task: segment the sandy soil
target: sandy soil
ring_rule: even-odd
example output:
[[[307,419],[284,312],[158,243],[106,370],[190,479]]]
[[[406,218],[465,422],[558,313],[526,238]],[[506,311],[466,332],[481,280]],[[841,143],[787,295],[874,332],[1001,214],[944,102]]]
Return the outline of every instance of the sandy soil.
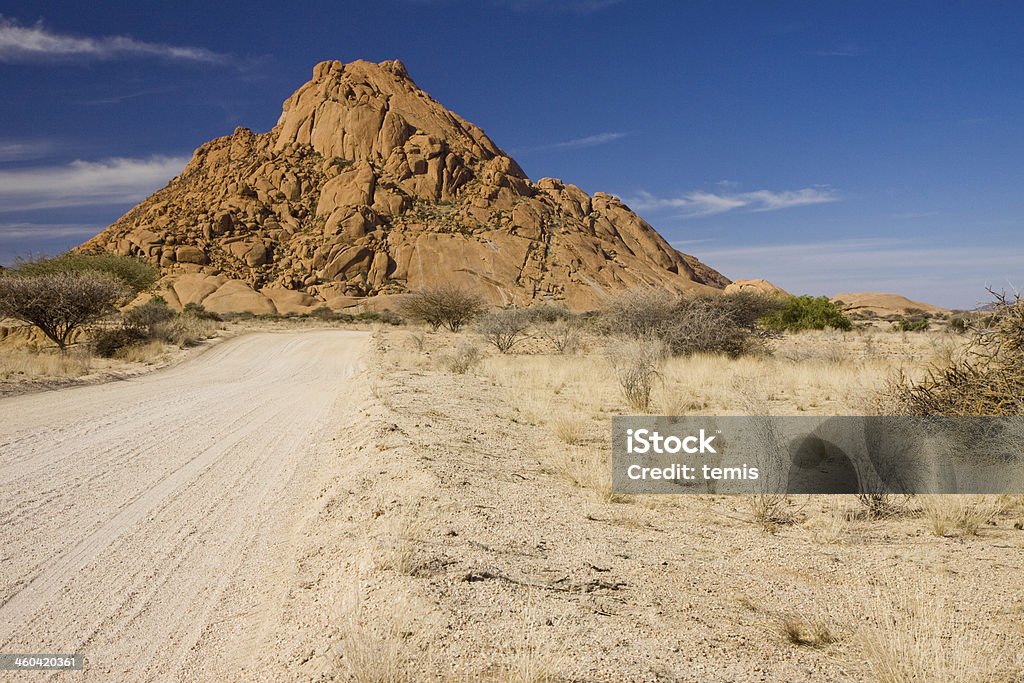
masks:
[[[865,518],[852,498],[792,498],[787,506],[796,523],[767,530],[756,524],[744,499],[736,497],[616,497],[605,490],[608,414],[626,413],[598,358],[501,357],[463,375],[451,374],[438,359],[466,336],[430,335],[421,349],[413,331],[378,330],[374,336],[328,331],[257,333],[230,340],[185,364],[124,382],[0,400],[0,651],[80,651],[89,657],[84,680],[627,681],[874,681],[872,637],[923,657],[924,680],[1012,681],[993,672],[1018,654],[1024,641],[1024,595],[1020,590],[1024,537],[1009,513],[994,518],[975,535],[936,536],[920,513],[908,510],[880,520]],[[808,359],[734,368],[826,392],[850,393],[849,377],[829,389],[826,378],[850,349],[838,348],[806,369]],[[687,367],[686,395],[707,390],[692,410],[726,410],[726,396]],[[796,393],[773,399],[795,411],[839,410],[834,401],[815,406]],[[567,445],[557,423],[571,412],[582,425]]]
[[[326,460],[338,458],[335,440],[351,412],[366,334],[328,331],[245,335],[225,342],[183,365],[125,381],[14,397],[0,401],[0,568],[0,650],[7,652],[80,652],[87,655],[86,680],[227,680],[264,656],[275,656],[267,634],[280,615],[293,571],[291,544],[306,515],[315,508]]]

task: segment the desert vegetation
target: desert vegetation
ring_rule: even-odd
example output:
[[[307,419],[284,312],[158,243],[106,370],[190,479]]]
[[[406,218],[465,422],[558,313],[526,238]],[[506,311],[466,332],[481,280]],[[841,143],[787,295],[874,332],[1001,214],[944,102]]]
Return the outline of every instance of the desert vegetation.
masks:
[[[803,675],[824,680],[893,681],[959,680],[1006,682],[1021,674],[1021,663],[1010,645],[1022,635],[1005,617],[1000,597],[965,603],[966,583],[1009,586],[1010,574],[979,558],[999,546],[1015,547],[1024,501],[1020,496],[621,496],[611,490],[607,428],[611,415],[641,412],[669,415],[824,415],[865,414],[879,409],[879,398],[900,375],[916,386],[970,343],[969,336],[942,327],[907,333],[879,325],[769,332],[759,321],[749,329],[754,341],[743,353],[676,351],[656,334],[615,330],[601,313],[532,322],[507,353],[487,341],[484,326],[469,325],[458,334],[414,328],[381,332],[385,348],[381,396],[388,395],[389,417],[400,430],[428,421],[444,427],[433,437],[419,430],[410,457],[445,481],[443,463],[467,462],[451,495],[487,509],[488,525],[504,525],[485,542],[494,549],[472,580],[500,586],[507,602],[523,599],[537,602],[555,625],[546,627],[552,651],[577,644],[574,660],[600,661],[626,680],[640,675],[628,666],[638,650],[650,661],[664,640],[647,640],[642,623],[680,642],[713,632],[724,650],[716,661],[745,662],[751,652],[778,681]],[[598,634],[608,618],[631,647],[603,657],[560,627],[558,614]],[[417,540],[421,553],[441,553],[459,566],[454,549],[466,531],[449,540],[428,529]],[[659,622],[656,594],[675,595],[707,618],[678,616]],[[521,519],[490,511],[492,480],[501,481],[502,508],[541,510],[524,532]],[[564,325],[575,331],[574,350],[566,353],[550,338],[550,328]],[[576,664],[563,658],[547,667],[553,679],[582,675]],[[447,363],[456,348],[473,348],[474,363],[455,372]],[[579,598],[570,587],[576,582],[599,587],[582,600],[597,617],[578,616]],[[427,583],[418,588],[452,609],[488,610],[480,603],[451,605]],[[635,323],[669,324],[643,308]],[[929,609],[922,597],[942,595],[941,609]],[[800,662],[801,673],[783,674],[784,662]],[[629,620],[599,615],[618,613],[631,604]],[[511,659],[488,670],[511,671]],[[443,570],[422,569],[427,575],[446,576]],[[400,457],[401,447],[389,446],[390,457]],[[503,625],[512,617],[493,614]],[[631,311],[618,310],[628,324]]]

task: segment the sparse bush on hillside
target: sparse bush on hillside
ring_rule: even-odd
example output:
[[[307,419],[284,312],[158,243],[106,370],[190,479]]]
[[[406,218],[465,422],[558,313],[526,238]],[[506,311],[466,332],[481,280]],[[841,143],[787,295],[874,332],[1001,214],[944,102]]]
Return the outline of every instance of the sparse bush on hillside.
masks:
[[[951,359],[943,366],[933,368],[924,380],[914,383],[902,376],[883,393],[879,407],[881,412],[905,415],[946,416],[1024,415],[1024,302],[1018,294],[1011,300],[1006,295],[992,293],[996,300],[988,315],[967,327],[971,338],[964,352]]]
[[[805,295],[787,298],[778,310],[765,316],[760,322],[768,329],[778,331],[798,331],[831,328],[842,330],[851,330],[852,322],[845,316],[837,305],[826,297],[814,297]]]
[[[107,274],[91,271],[87,272],[55,272],[30,276],[16,275],[0,275],[0,317],[9,317],[31,324],[38,328],[63,351],[75,330],[94,322],[115,311],[115,303],[124,297],[127,288],[122,282]]]
[[[483,301],[479,294],[450,285],[445,285],[410,293],[404,297],[399,307],[400,315],[410,319],[425,322],[435,330],[443,325],[453,332],[457,332],[483,310]]]
[[[526,338],[528,329],[531,323],[531,316],[521,309],[507,309],[488,312],[479,318],[477,324],[478,329],[486,341],[494,346],[502,353],[508,353],[518,343]]]
[[[895,330],[904,332],[923,331],[929,329],[930,324],[928,318],[921,316],[907,316],[895,322],[893,326]]]
[[[87,254],[70,252],[61,256],[18,261],[15,271],[19,276],[31,277],[61,273],[72,273],[95,272],[107,274],[121,282],[130,290],[130,295],[135,295],[150,288],[158,279],[159,271],[154,265],[129,256],[120,256],[112,254]]]
[[[780,299],[745,293],[734,295],[717,295],[685,297],[661,290],[634,290],[619,295],[610,300],[602,311],[602,326],[606,332],[641,339],[658,339],[665,343],[674,355],[686,355],[696,353],[725,353],[735,357],[759,347],[760,338],[757,332],[757,320],[780,306]]]

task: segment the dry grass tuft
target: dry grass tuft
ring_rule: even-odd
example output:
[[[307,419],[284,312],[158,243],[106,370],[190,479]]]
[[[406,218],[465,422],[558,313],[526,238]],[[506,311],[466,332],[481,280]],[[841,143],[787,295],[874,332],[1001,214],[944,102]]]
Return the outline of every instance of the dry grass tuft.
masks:
[[[587,427],[587,422],[579,416],[563,414],[552,419],[552,428],[557,438],[563,443],[570,445],[578,445],[582,443],[586,437]]]
[[[39,351],[22,348],[0,348],[0,379],[76,378],[88,374],[92,367],[92,356],[83,349],[75,349],[63,354],[56,352]]]
[[[957,535],[962,536],[976,536],[980,529],[994,520],[1004,506],[999,496],[983,495],[972,496],[964,495],[937,495],[923,495],[918,498],[923,515],[928,521],[934,534],[941,537]]]
[[[442,365],[450,372],[457,374],[464,374],[477,367],[484,356],[484,354],[480,347],[470,342],[460,342],[452,351],[439,354],[439,359]]]
[[[888,591],[877,591],[866,603],[863,610],[868,622],[856,636],[873,680],[882,683],[1008,683],[1018,680],[1024,672],[1018,647],[1013,647],[1008,637],[995,631],[981,615],[975,615],[970,623],[966,623],[964,612],[956,609],[941,596],[926,591],[921,587],[889,586]]]
[[[166,349],[163,343],[159,341],[152,341],[140,344],[135,344],[124,347],[116,351],[113,357],[123,361],[149,364],[163,358],[166,354]]]
[[[410,517],[396,517],[386,523],[382,535],[377,539],[374,558],[374,567],[378,570],[392,570],[405,575],[412,575],[420,568],[418,556],[417,544],[422,536],[422,530]]]
[[[355,683],[411,683],[419,679],[416,674],[416,659],[407,640],[407,635],[399,625],[396,618],[385,620],[371,620],[365,615],[357,598],[356,605],[340,617],[338,626],[339,634],[335,643],[338,656],[335,665],[344,678]]]
[[[809,618],[801,615],[790,614],[782,617],[780,627],[783,637],[789,642],[795,645],[811,647],[822,647],[837,642],[838,638],[829,625],[823,620]]]
[[[609,461],[610,454],[606,454],[603,449],[570,446],[558,450],[554,458],[556,472],[580,487],[595,492],[600,499],[607,502],[613,501],[618,498],[612,493],[611,469]]]

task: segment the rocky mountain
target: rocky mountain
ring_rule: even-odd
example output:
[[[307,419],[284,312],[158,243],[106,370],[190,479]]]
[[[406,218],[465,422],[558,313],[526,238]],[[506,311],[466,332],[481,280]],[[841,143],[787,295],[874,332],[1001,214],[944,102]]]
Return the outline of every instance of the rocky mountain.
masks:
[[[201,146],[181,174],[80,248],[138,255],[160,263],[171,304],[199,303],[218,311],[301,312],[324,303],[336,309],[385,301],[391,295],[448,282],[481,290],[494,304],[525,304],[540,300],[561,301],[575,309],[593,308],[607,292],[642,286],[657,286],[681,292],[718,290],[730,281],[692,256],[678,252],[620,200],[603,192],[590,196],[578,187],[548,177],[534,182],[476,126],[449,111],[417,87],[399,61],[317,64],[312,79],[285,101],[280,119],[272,130],[259,134],[243,128]]]

